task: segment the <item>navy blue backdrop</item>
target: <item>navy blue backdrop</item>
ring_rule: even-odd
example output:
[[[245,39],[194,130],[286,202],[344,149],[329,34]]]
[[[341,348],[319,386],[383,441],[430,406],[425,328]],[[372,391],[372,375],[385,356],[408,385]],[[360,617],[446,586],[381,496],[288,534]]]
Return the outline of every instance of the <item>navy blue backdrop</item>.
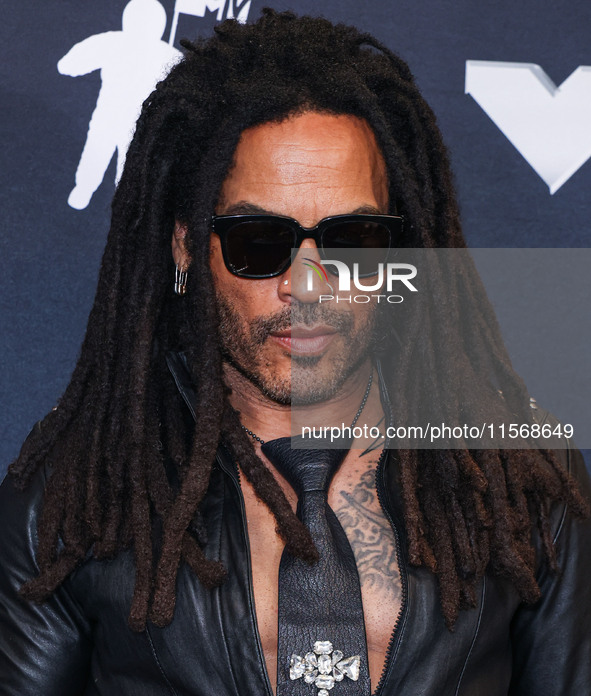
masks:
[[[3,223],[0,235],[0,375],[0,478],[32,425],[48,411],[65,388],[74,365],[94,293],[98,267],[108,228],[110,199],[113,195],[116,161],[113,157],[103,181],[84,210],[73,209],[67,202],[102,82],[98,70],[76,78],[58,73],[57,63],[75,44],[91,36],[121,29],[121,17],[128,0],[106,0],[90,3],[61,0],[57,2],[24,2],[5,5],[3,14],[0,71],[3,166],[0,171]],[[555,86],[561,84],[578,66],[591,66],[591,3],[581,1],[537,0],[478,2],[471,0],[343,0],[311,1],[251,0],[251,4],[226,2],[177,0],[178,22],[174,40],[208,33],[230,6],[254,19],[264,5],[305,14],[323,14],[330,19],[351,23],[374,34],[408,61],[426,98],[433,107],[451,153],[466,236],[472,247],[590,247],[589,208],[591,165],[583,164],[551,195],[547,184],[465,89],[466,60],[538,64]],[[167,23],[162,40],[169,40],[176,0],[161,0]],[[540,147],[551,150],[558,145],[540,139]],[[571,126],[563,116],[562,130]],[[591,92],[581,97],[591,104]]]

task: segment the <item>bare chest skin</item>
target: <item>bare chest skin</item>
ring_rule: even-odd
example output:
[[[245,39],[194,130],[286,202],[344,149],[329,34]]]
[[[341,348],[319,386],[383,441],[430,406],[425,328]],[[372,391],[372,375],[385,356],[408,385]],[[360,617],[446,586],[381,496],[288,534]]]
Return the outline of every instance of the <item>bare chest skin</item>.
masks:
[[[370,676],[373,691],[379,682],[385,663],[386,652],[400,608],[401,598],[401,586],[393,531],[381,508],[375,489],[375,472],[379,456],[379,451],[359,458],[359,451],[351,451],[336,476],[329,491],[329,503],[339,518],[354,551],[360,577],[368,648]],[[277,655],[278,570],[284,544],[275,532],[275,521],[265,505],[258,500],[248,482],[242,476],[241,481],[244,496],[251,551],[253,585],[258,627],[269,677],[274,693],[276,688]],[[277,476],[295,511],[297,498],[286,482]]]

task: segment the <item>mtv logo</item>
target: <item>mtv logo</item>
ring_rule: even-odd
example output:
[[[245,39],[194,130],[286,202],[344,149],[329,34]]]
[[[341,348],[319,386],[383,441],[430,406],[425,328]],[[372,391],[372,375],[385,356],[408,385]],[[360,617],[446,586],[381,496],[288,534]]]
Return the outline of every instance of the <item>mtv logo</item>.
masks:
[[[465,93],[470,94],[548,186],[552,195],[591,157],[591,66],[579,66],[558,88],[540,66],[535,64],[468,60],[466,64]]]
[[[170,46],[174,44],[178,22],[179,15],[182,14],[200,17],[204,17],[206,11],[215,12],[217,21],[221,21],[224,17],[224,10],[226,11],[225,18],[230,19],[234,18],[243,23],[247,21],[251,3],[251,0],[244,0],[241,4],[236,0],[176,0],[175,5],[169,41]]]

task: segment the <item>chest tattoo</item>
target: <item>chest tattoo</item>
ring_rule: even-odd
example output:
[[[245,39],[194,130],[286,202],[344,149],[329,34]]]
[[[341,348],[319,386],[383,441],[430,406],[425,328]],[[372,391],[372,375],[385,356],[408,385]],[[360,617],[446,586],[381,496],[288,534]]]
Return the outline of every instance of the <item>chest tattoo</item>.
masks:
[[[334,510],[349,540],[356,559],[361,585],[365,588],[397,599],[401,592],[394,536],[393,531],[380,506],[375,488],[375,470],[369,470],[363,473],[359,481],[351,491],[340,491],[341,503]]]

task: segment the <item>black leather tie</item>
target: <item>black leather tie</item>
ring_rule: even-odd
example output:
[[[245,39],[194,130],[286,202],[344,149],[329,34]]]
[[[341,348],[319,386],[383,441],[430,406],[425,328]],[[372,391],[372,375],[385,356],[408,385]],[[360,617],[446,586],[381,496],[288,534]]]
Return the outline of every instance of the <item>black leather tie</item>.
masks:
[[[284,551],[281,559],[279,571],[278,656],[277,696],[330,696],[370,696],[370,686],[365,629],[359,577],[353,552],[343,529],[327,501],[329,484],[349,450],[329,450],[291,449],[292,440],[287,437],[264,443],[261,450],[294,489],[298,496],[297,515],[309,529],[319,554],[319,561],[312,566]]]

